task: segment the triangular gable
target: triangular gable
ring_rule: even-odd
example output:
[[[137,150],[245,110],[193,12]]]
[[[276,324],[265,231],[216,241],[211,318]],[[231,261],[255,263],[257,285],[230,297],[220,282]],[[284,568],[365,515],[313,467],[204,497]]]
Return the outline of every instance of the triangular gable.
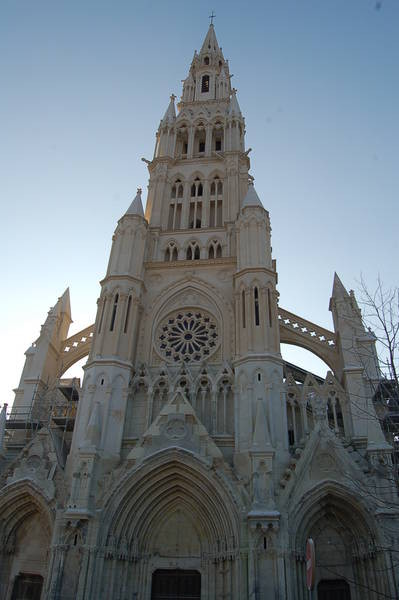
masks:
[[[211,438],[203,424],[199,420],[192,406],[185,396],[183,390],[179,389],[174,395],[164,406],[157,417],[141,438],[139,444],[131,451],[126,459],[140,461],[154,453],[167,448],[178,447],[185,449],[207,459],[223,459],[222,453]]]
[[[283,489],[280,496],[283,503],[297,501],[306,491],[322,481],[333,480],[348,487],[356,487],[356,481],[361,481],[364,476],[359,466],[352,458],[340,439],[327,425],[323,426],[318,422],[310,435],[302,452],[298,451],[296,457],[292,459],[290,469],[285,471],[285,475],[279,484]]]

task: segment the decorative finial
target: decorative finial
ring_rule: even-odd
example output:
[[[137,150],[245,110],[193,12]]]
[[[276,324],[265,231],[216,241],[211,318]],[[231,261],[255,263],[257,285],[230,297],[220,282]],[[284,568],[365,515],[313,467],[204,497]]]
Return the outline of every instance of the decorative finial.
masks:
[[[213,25],[213,19],[217,16],[214,13],[213,9],[212,12],[210,16],[209,17],[210,21],[210,25]]]
[[[176,95],[175,95],[172,93],[170,97],[170,99],[173,103],[176,98]]]
[[[138,187],[137,190],[137,194],[141,196],[142,192],[142,188]]]

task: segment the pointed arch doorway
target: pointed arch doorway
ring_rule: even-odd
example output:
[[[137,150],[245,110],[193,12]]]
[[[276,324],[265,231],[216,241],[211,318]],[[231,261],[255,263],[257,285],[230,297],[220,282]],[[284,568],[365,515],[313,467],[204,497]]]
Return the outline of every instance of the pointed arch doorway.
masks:
[[[151,600],[200,600],[201,596],[201,576],[199,572],[195,570],[172,569],[158,569],[153,573],[152,580]]]

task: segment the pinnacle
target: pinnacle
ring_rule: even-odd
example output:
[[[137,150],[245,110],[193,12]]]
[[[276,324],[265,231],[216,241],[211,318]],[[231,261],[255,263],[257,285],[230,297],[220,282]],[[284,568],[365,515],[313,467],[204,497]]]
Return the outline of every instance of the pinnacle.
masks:
[[[163,125],[164,124],[169,123],[173,123],[176,118],[175,103],[176,96],[173,93],[170,97],[170,102],[162,120]]]
[[[233,87],[228,111],[228,115],[231,116],[241,116],[241,112],[239,104],[237,98],[236,94],[237,90]]]
[[[137,215],[143,217],[144,217],[143,205],[142,204],[141,195],[142,191],[141,188],[137,188],[137,193],[129,208],[128,209],[125,214],[128,215]]]
[[[335,298],[339,297],[343,298],[344,297],[349,297],[349,295],[346,289],[340,279],[337,273],[335,271],[334,276],[333,286],[332,293],[332,297],[336,297]]]
[[[255,189],[252,181],[250,181],[249,184],[248,190],[243,202],[242,207],[243,209],[249,207],[257,207],[264,208]]]

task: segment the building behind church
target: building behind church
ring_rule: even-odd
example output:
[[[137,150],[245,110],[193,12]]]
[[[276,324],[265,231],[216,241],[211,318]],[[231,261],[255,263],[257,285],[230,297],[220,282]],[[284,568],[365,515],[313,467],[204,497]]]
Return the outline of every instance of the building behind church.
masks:
[[[26,351],[26,360],[11,412],[5,406],[0,416],[1,481],[0,502],[0,598],[6,600],[201,600],[307,600],[305,548],[308,538],[315,540],[316,560],[314,598],[350,600],[398,598],[398,500],[392,462],[392,450],[376,416],[372,397],[380,378],[373,334],[365,329],[356,300],[335,274],[330,305],[334,329],[329,331],[278,305],[276,260],[272,257],[270,218],[254,187],[245,140],[245,123],[225,59],[211,24],[199,53],[195,52],[176,111],[174,95],[159,125],[153,159],[148,161],[149,179],[145,213],[140,190],[116,226],[107,270],[101,285],[94,324],[69,337],[71,314],[68,289],[50,310],[35,343]],[[297,345],[314,353],[329,366],[324,380],[282,360],[280,343]],[[83,381],[62,378],[65,371],[87,355]]]

